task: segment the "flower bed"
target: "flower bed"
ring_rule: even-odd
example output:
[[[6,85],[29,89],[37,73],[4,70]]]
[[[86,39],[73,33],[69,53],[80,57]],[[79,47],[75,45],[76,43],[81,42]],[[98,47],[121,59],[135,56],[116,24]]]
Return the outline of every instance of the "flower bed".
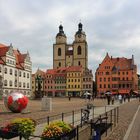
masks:
[[[8,124],[1,128],[0,129],[0,137],[3,138],[8,139],[21,135],[19,136],[26,138],[24,139],[28,139],[31,134],[33,134],[33,133],[35,130],[35,125],[36,127],[35,121],[29,118],[19,118],[12,120],[11,123]]]
[[[57,121],[59,122],[54,122],[46,126],[43,131],[41,140],[60,140],[68,138],[67,139],[69,140],[75,137],[76,135],[76,129],[74,128],[70,125],[62,121]]]

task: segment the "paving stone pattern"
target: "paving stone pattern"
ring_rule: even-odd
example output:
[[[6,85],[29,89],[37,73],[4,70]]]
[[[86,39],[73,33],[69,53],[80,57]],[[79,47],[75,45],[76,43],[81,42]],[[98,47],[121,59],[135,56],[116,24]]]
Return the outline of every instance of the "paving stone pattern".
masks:
[[[61,114],[63,112],[68,112],[74,110],[80,110],[80,108],[84,107],[87,103],[88,102],[84,100],[86,99],[78,98],[71,98],[71,101],[68,100],[68,98],[53,98],[52,101],[52,111],[42,111],[41,108],[41,101],[39,100],[30,100],[27,109],[27,110],[31,111],[28,113],[13,113],[9,111],[7,111],[3,103],[4,102],[0,100],[0,125],[3,125],[9,122],[11,119],[19,117],[29,117],[39,121],[43,120],[44,122],[44,118],[48,116],[56,115],[57,114]],[[96,106],[104,106],[108,103],[107,102],[106,100],[95,99],[94,102],[92,99],[91,103],[92,103]]]
[[[123,140],[123,136],[124,137],[127,130],[133,118],[134,114],[135,114],[140,103],[139,104],[138,100],[134,100],[134,101],[129,102],[120,106],[119,109],[119,122],[118,124],[109,135],[105,138],[102,139],[104,140]]]

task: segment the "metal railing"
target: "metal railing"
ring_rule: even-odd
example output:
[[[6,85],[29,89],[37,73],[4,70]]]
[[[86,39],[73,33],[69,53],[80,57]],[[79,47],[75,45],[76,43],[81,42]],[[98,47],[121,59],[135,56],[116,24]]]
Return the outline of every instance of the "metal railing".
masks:
[[[75,135],[76,140],[81,140],[80,136],[83,130],[82,129],[85,124],[87,124],[89,128],[91,123],[96,122],[97,119],[105,117],[106,119],[106,123],[108,123],[113,124],[110,127],[105,130],[105,135],[106,137],[108,133],[108,129],[110,129],[112,132],[113,126],[114,128],[117,124],[119,120],[119,107],[109,106],[92,106],[89,108],[88,109],[86,105],[84,108],[71,111],[51,116],[47,116],[43,118],[36,120],[38,125],[37,128],[39,125],[40,124],[45,123],[50,124],[50,122],[55,121],[56,121],[60,120],[73,125],[76,129],[76,137]],[[34,135],[31,136],[31,139],[37,138],[37,139],[41,138],[41,134],[39,135],[34,134]],[[93,129],[91,126],[90,133],[91,131],[90,135],[94,134],[93,133]],[[21,137],[20,138],[21,140]]]

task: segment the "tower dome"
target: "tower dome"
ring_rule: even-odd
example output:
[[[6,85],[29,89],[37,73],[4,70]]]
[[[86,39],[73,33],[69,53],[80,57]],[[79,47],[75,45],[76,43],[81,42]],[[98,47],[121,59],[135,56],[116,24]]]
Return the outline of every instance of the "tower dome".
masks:
[[[66,36],[63,30],[63,26],[61,24],[59,27],[59,31],[56,36],[56,43],[66,43]]]
[[[65,33],[64,35],[63,26],[61,24],[59,27],[59,31],[56,36],[57,37],[58,36],[62,36],[66,37]]]
[[[85,35],[85,33],[82,28],[83,26],[81,22],[78,24],[78,32],[77,30],[76,35],[81,34]]]

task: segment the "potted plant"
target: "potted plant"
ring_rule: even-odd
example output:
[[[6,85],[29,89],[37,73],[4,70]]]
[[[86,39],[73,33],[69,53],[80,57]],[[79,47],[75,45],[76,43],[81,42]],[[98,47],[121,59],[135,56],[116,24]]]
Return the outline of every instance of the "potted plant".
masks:
[[[35,132],[35,128],[36,124],[34,120],[29,118],[17,118],[13,120],[8,124],[3,127],[0,128],[0,137],[2,138],[9,139],[20,135],[22,137],[26,140],[28,140],[30,135],[33,134],[34,130]]]
[[[60,140],[65,137],[66,139],[66,137],[70,139],[75,137],[76,133],[76,129],[70,125],[62,121],[56,121],[58,122],[53,122],[48,125],[46,125],[41,136],[41,140]]]
[[[13,120],[12,121],[11,123],[15,125],[18,132],[20,136],[21,136],[26,140],[28,140],[30,135],[33,134],[34,130],[35,132],[35,128],[36,124],[34,120],[30,118],[17,118]]]
[[[3,127],[0,128],[0,138],[10,139],[15,137],[19,136],[17,128],[17,126],[13,124],[9,123],[7,124]]]

